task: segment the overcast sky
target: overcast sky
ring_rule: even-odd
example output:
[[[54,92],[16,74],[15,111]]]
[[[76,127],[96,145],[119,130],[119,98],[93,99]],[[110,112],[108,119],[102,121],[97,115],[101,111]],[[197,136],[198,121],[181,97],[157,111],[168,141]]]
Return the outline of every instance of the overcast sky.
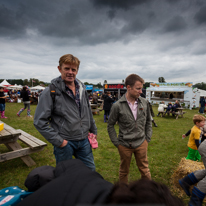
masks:
[[[128,75],[133,73],[139,74],[147,82],[158,82],[158,77],[164,77],[167,82],[205,82],[206,70],[206,0],[0,0],[0,79],[23,79],[36,78],[42,81],[49,82],[60,74],[57,68],[60,56],[71,53],[81,61],[79,71],[77,77],[84,82],[95,83],[107,81],[109,83],[120,82]]]

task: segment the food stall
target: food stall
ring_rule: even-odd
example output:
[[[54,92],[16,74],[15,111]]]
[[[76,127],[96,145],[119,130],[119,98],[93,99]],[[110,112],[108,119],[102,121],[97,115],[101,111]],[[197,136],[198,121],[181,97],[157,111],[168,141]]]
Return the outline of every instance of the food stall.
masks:
[[[149,86],[146,90],[146,98],[149,102],[158,104],[163,101],[167,104],[170,102],[174,103],[177,99],[179,101],[182,106],[192,109],[193,108],[199,107],[199,105],[200,93],[198,89],[192,87],[193,83],[191,82],[173,82],[171,83],[150,83],[150,88]]]
[[[107,91],[111,92],[111,95],[117,97],[118,100],[124,93],[126,93],[127,90],[124,83],[108,84],[107,83],[103,85],[104,93],[108,92]]]

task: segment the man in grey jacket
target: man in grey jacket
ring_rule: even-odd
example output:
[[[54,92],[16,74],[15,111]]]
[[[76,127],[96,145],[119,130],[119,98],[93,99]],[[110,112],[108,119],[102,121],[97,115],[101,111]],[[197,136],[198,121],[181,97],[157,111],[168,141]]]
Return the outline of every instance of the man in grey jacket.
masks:
[[[61,76],[54,79],[50,82],[55,86],[55,99],[52,100],[50,88],[48,87],[43,91],[39,99],[34,118],[34,125],[39,132],[54,146],[54,153],[57,163],[64,160],[72,159],[72,156],[83,161],[90,169],[95,170],[94,160],[90,144],[88,140],[88,132],[94,133],[94,138],[96,138],[97,130],[88,99],[87,92],[83,83],[76,79],[80,63],[79,59],[70,54],[65,54],[59,60],[59,64],[58,69],[61,74]]]
[[[150,142],[152,134],[152,126],[150,110],[149,105],[146,99],[142,98],[140,95],[142,92],[144,81],[141,77],[135,74],[132,74],[127,77],[125,81],[125,85],[127,89],[127,93],[112,106],[108,123],[108,127],[107,127],[110,138],[112,142],[118,149],[120,156],[121,164],[120,162],[119,177],[120,182],[128,183],[128,177],[130,164],[133,152],[135,157],[137,166],[138,166],[142,178],[151,179],[150,171],[148,167],[147,152],[148,143]],[[119,132],[118,139],[114,126],[117,121],[118,121],[119,127]]]

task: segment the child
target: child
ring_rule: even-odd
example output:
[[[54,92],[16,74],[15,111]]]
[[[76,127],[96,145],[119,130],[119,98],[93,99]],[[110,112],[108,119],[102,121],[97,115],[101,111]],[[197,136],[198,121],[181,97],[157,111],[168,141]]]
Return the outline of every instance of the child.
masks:
[[[5,116],[5,98],[6,98],[8,97],[4,95],[4,91],[3,87],[0,87],[0,110],[1,118],[8,118],[6,117]]]
[[[206,138],[206,122],[205,120],[205,125],[201,128],[200,128],[202,132],[201,133],[200,137],[201,141],[201,144]],[[187,133],[183,134],[182,137],[183,139],[189,135],[190,135],[191,131],[191,128]]]
[[[170,111],[172,108],[172,103],[170,102],[169,101],[168,106],[165,113],[166,115],[168,112],[168,115]]]
[[[189,204],[191,206],[201,206],[204,198],[206,194],[206,183],[205,185],[206,177],[206,169],[202,169],[204,170],[198,170],[189,174],[182,179],[178,180],[180,185],[188,196],[191,196]],[[199,147],[198,150],[201,156],[204,165],[206,168],[206,140],[204,140]],[[192,195],[190,193],[190,186],[195,184],[198,183],[196,187],[194,187],[192,191]]]
[[[159,104],[158,108],[158,112],[157,116],[161,115],[160,114],[160,112],[164,112],[164,109],[168,107],[166,106],[164,101],[163,101]]]
[[[194,114],[193,121],[195,125],[191,130],[191,132],[188,143],[187,146],[188,144],[189,151],[187,156],[186,159],[190,159],[191,160],[196,161],[201,159],[201,157],[198,151],[199,143],[199,142],[201,131],[200,127],[203,127],[205,124],[205,117],[204,117],[201,115],[195,115]]]
[[[174,105],[172,107],[172,115],[175,116],[175,112],[177,112],[177,108],[181,107],[178,100],[176,100]]]

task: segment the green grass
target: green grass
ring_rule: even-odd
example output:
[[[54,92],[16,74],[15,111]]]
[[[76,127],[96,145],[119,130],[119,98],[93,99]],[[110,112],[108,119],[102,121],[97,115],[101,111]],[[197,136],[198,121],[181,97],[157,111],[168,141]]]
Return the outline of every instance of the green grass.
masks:
[[[186,113],[183,118],[180,117],[176,120],[173,116],[159,117],[154,117],[158,127],[153,127],[153,133],[151,142],[149,144],[148,151],[149,165],[153,181],[154,180],[163,183],[170,187],[171,186],[170,179],[174,171],[177,167],[181,159],[182,158],[187,156],[188,151],[187,144],[188,138],[182,139],[182,134],[186,133],[193,125],[192,118],[194,114],[198,113],[198,109],[191,110],[186,110]],[[23,104],[13,103],[7,103],[5,115],[9,118],[7,119],[1,119],[7,124],[17,129],[21,129],[42,140],[48,143],[47,147],[43,151],[29,155],[36,161],[36,166],[30,168],[19,158],[0,163],[0,189],[15,185],[25,189],[24,182],[29,172],[33,169],[40,166],[47,165],[55,166],[55,159],[53,153],[53,146],[45,140],[38,132],[33,125],[33,118],[26,117],[26,110],[21,115],[21,117],[17,117],[16,114]],[[93,115],[98,129],[98,138],[99,148],[93,151],[95,161],[96,169],[106,180],[113,183],[118,181],[118,173],[120,161],[119,155],[116,147],[111,142],[107,132],[107,124],[103,122],[103,111],[101,110],[100,115]],[[130,168],[129,181],[133,181],[141,177],[136,164],[133,156]],[[0,145],[0,152],[2,153],[8,151],[4,145]],[[33,116],[37,105],[31,105],[31,114]],[[157,115],[157,106],[153,106],[153,110]],[[116,130],[118,131],[118,125],[115,125]]]

